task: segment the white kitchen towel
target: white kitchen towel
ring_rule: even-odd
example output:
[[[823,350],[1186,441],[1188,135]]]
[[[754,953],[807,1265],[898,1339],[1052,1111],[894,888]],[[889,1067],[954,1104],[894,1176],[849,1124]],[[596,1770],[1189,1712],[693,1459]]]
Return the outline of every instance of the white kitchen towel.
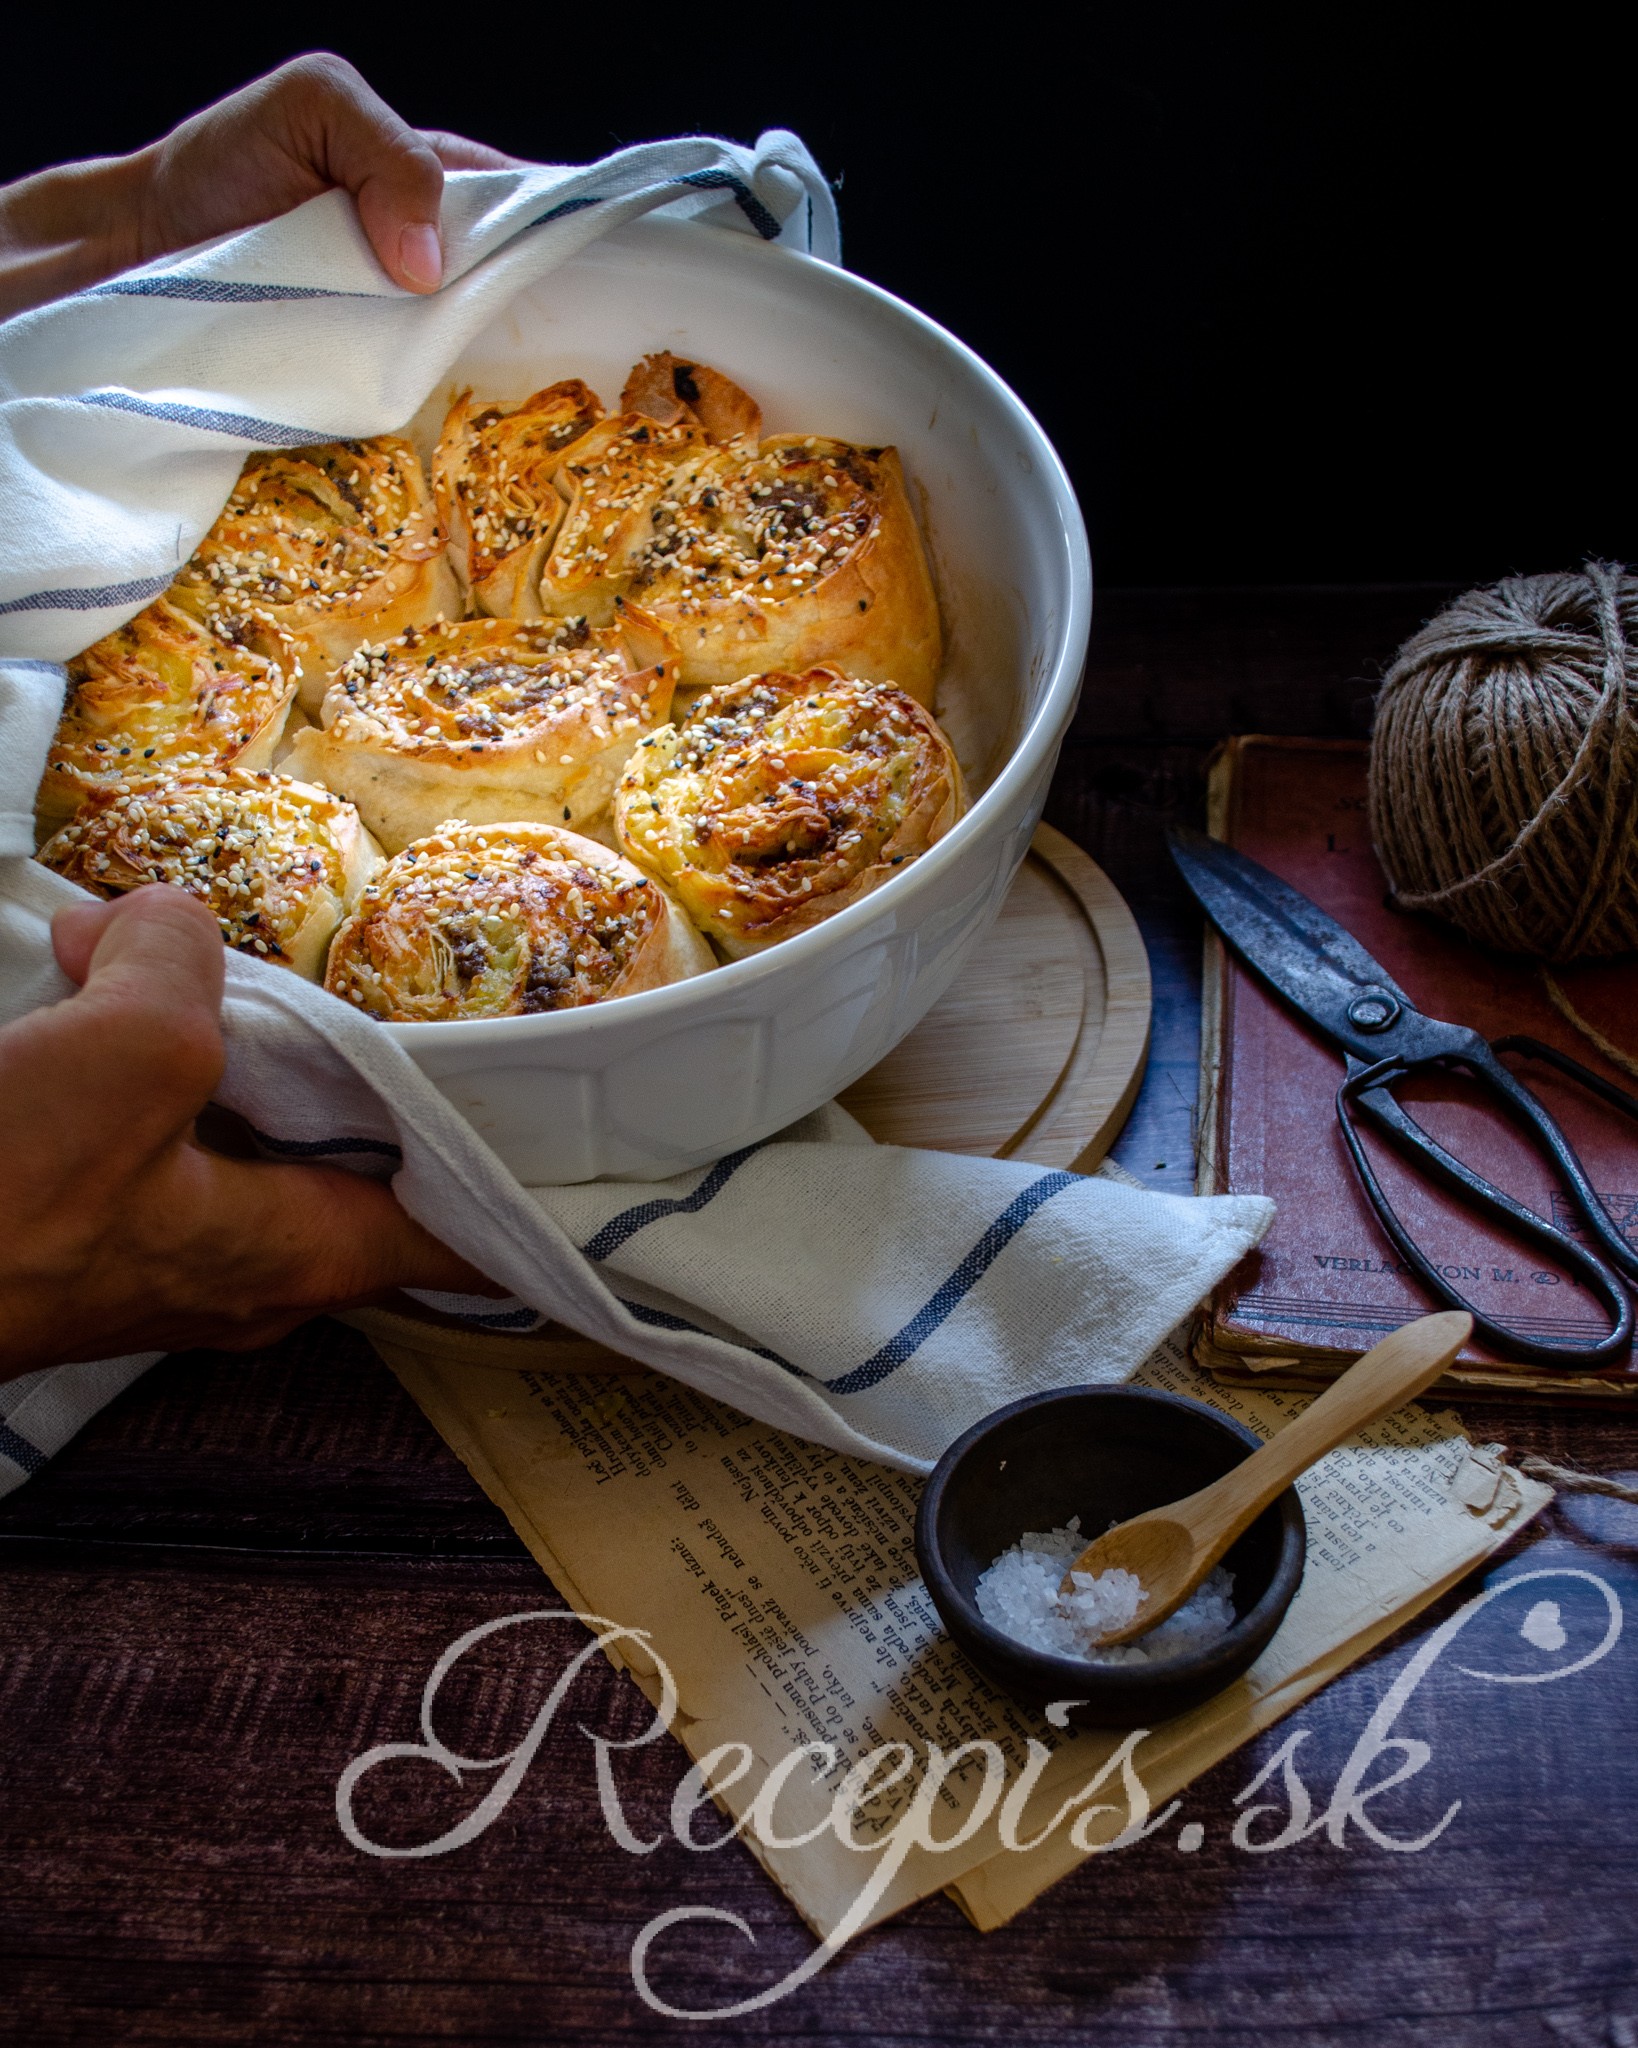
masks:
[[[548,1316],[776,1425],[849,1451],[924,1470],[954,1436],[991,1408],[1053,1384],[1123,1377],[1267,1228],[1272,1206],[1254,1197],[1183,1200],[1024,1165],[876,1146],[839,1110],[671,1182],[525,1189],[371,1020],[286,971],[231,953],[224,1015],[230,1060],[220,1100],[249,1119],[268,1152],[389,1174],[405,1208],[514,1295],[446,1304],[483,1327],[527,1328]],[[443,221],[447,283],[434,298],[414,298],[385,281],[343,195],[326,194],[280,220],[129,275],[0,326],[0,1022],[69,993],[48,948],[49,916],[79,892],[31,861],[33,796],[63,697],[63,662],[163,590],[222,505],[249,450],[399,429],[439,383],[462,348],[515,294],[612,226],[663,206],[837,261],[835,210],[826,184],[797,137],[775,130],[752,150],[701,138],[641,146],[589,167],[457,174],[448,180]],[[0,1386],[0,1493],[38,1469],[93,1412],[154,1361],[141,1357],[54,1368]]]

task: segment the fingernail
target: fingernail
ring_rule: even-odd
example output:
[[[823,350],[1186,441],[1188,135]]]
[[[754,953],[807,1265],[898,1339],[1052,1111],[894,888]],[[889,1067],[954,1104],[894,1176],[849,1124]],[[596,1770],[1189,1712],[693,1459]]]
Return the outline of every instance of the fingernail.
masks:
[[[442,251],[436,227],[427,222],[416,222],[403,227],[400,238],[400,264],[403,275],[413,288],[429,291],[437,289],[442,279]]]

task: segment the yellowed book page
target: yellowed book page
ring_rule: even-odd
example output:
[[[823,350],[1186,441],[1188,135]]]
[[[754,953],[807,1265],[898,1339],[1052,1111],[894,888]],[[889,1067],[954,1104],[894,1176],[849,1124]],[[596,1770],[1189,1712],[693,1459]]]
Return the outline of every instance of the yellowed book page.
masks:
[[[1198,1777],[1345,1671],[1465,1576],[1473,1564],[1465,1559],[1443,1582],[1427,1585],[1404,1609],[1381,1616],[1355,1636],[1265,1692],[1251,1695],[1241,1684],[1152,1735],[1136,1756],[1151,1810],[1143,1832],[1159,1831],[1167,1805]],[[1118,1823],[1106,1820],[1095,1848],[1078,1850],[1064,1829],[1031,1854],[999,1854],[945,1888],[974,1925],[986,1933],[1006,1923],[1052,1884],[1079,1867],[1090,1856],[1120,1846]]]
[[[661,1662],[676,1684],[673,1730],[696,1761],[719,1752],[705,1785],[821,1940],[833,1947],[937,1888],[951,1888],[978,1925],[997,1925],[1096,1848],[1151,1822],[1150,1811],[1312,1691],[1485,1556],[1551,1495],[1470,1446],[1452,1417],[1408,1409],[1318,1465],[1301,1483],[1310,1536],[1308,1573],[1283,1627],[1253,1670],[1220,1698],[1132,1743],[1118,1734],[1064,1730],[998,1694],[944,1637],[915,1567],[911,1533],[920,1480],[791,1438],[657,1375],[544,1374],[439,1358],[375,1341],[575,1609],[647,1634],[610,1647],[655,1701]],[[1146,1367],[1139,1381],[1204,1399],[1268,1434],[1298,1410],[1301,1398],[1214,1386],[1173,1340]],[[847,1774],[890,1744],[907,1744],[908,1774],[877,1792]],[[946,1769],[929,1764],[929,1744],[947,1756],[965,1742],[987,1744]]]
[[[1299,1481],[1308,1531],[1308,1564],[1299,1594],[1274,1641],[1251,1671],[1215,1699],[1151,1732],[1133,1756],[1150,1808],[1160,1809],[1195,1779],[1300,1703],[1458,1581],[1551,1498],[1551,1491],[1506,1467],[1495,1447],[1473,1447],[1453,1415],[1412,1407],[1400,1411],[1322,1461]],[[1065,1828],[1031,1853],[1002,1853],[947,1887],[978,1927],[998,1926],[1083,1860],[1131,1836],[1130,1817],[1117,1809],[1084,1828],[1079,1850]],[[1135,1382],[1207,1401],[1267,1437],[1307,1405],[1303,1397],[1212,1385],[1175,1341],[1158,1352]],[[1118,1735],[1079,1738],[1088,1775],[1119,1746]],[[1041,1819],[1042,1800],[1018,1832],[1025,1840]]]
[[[680,1706],[672,1727],[696,1761],[721,1745],[745,1745],[752,1760],[720,1802],[737,1821],[780,1771],[764,1827],[747,1826],[746,1842],[820,1937],[850,1936],[927,1894],[995,1847],[983,1839],[944,1855],[888,1839],[913,1805],[922,1772],[862,1804],[849,1848],[834,1830],[796,1849],[777,1845],[822,1823],[851,1766],[889,1741],[910,1742],[924,1762],[927,1744],[991,1738],[1020,1766],[1031,1734],[1053,1735],[1041,1717],[996,1695],[943,1636],[916,1569],[911,1536],[919,1479],[794,1439],[652,1373],[619,1380],[446,1365],[391,1347],[387,1358],[574,1607],[646,1632],[674,1679]],[[983,1764],[950,1777],[938,1802],[938,1838],[958,1830]],[[791,1768],[806,1743],[833,1743],[836,1762],[822,1771]],[[647,1675],[627,1642],[621,1660]]]

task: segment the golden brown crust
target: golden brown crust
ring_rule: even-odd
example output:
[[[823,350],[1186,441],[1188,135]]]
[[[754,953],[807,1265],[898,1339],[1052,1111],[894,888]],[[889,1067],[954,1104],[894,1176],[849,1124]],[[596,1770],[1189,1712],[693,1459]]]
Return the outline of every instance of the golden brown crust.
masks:
[[[68,879],[106,898],[158,881],[182,889],[203,901],[218,918],[227,944],[319,980],[333,932],[352,909],[382,857],[352,805],[321,789],[266,772],[193,770],[96,794],[36,857]]]
[[[171,599],[221,631],[240,637],[246,621],[263,620],[289,635],[300,653],[302,705],[316,711],[333,670],[365,639],[381,639],[460,610],[459,589],[427,484],[413,447],[399,436],[380,436],[257,454],[248,460],[229,502],[171,588]]]
[[[614,806],[619,845],[638,865],[667,885],[696,925],[731,957],[740,957],[803,931],[873,890],[944,835],[965,807],[960,772],[952,750],[930,713],[899,689],[844,677],[823,666],[801,675],[764,674],[706,692],[681,726],[668,726],[638,747],[621,778]]]
[[[392,642],[360,648],[337,673],[322,705],[322,726],[295,733],[288,756],[290,770],[350,796],[388,851],[396,851],[453,817],[474,823],[531,820],[585,830],[605,821],[618,773],[638,740],[667,719],[677,672],[668,640],[639,610],[621,606],[615,625],[592,631],[581,621],[472,620],[413,629]]]
[[[753,444],[670,446],[652,456],[639,485],[622,486],[620,517],[591,571],[600,592],[622,591],[654,615],[676,638],[684,688],[718,687],[754,670],[798,672],[823,659],[862,679],[890,681],[930,707],[942,657],[939,617],[928,564],[894,449],[864,449],[827,437],[786,435]],[[564,521],[547,570],[561,591],[584,591],[588,572],[575,569],[594,539],[587,524]],[[685,422],[654,430],[656,436],[698,433]],[[665,453],[676,457],[669,476],[660,475]],[[563,606],[542,587],[547,610]]]
[[[702,427],[686,420],[664,426],[635,411],[606,418],[563,453],[555,476],[567,505],[538,584],[541,612],[550,617],[585,616],[594,626],[608,624],[653,536],[652,512],[681,462],[710,445]]]
[[[545,825],[518,823],[482,827],[452,824],[403,851],[380,872],[332,946],[326,988],[386,1021],[417,1022],[542,1013],[611,999],[687,977],[712,965],[709,950],[660,887],[622,857],[578,835]]]
[[[942,657],[940,620],[928,561],[895,449],[862,447],[824,436],[785,434],[756,443],[761,416],[753,400],[719,372],[667,352],[648,356],[632,371],[622,394],[623,413],[602,421],[561,455],[556,486],[569,503],[539,577],[539,603],[545,614],[607,620],[621,594],[647,608],[676,638],[685,690],[721,686],[755,670],[797,672],[824,660],[859,678],[891,682],[931,707]]]
[[[470,391],[463,393],[448,413],[431,464],[437,514],[449,536],[450,559],[473,608],[498,617],[539,617],[539,576],[566,505],[553,481],[562,452],[604,417],[597,394],[577,378],[552,384],[513,407],[474,400]]]
[[[755,440],[761,435],[761,410],[754,399],[730,379],[710,367],[666,351],[644,357],[630,372],[620,400],[622,412],[641,413],[666,425],[685,420],[700,425],[714,441],[723,442],[745,437]]]
[[[37,798],[38,821],[47,833],[66,821],[94,793],[116,791],[134,777],[148,777],[192,767],[268,767],[295,697],[296,683],[277,660],[220,637],[163,597],[69,663],[67,696]]]

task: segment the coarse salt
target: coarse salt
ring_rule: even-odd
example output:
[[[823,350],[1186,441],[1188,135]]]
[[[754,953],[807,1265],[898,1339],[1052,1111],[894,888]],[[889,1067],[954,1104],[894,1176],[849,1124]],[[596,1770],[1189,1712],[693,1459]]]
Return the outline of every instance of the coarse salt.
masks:
[[[1131,1625],[1147,1596],[1138,1577],[1118,1566],[1102,1573],[1073,1573],[1075,1591],[1066,1598],[1058,1591],[1067,1566],[1085,1549],[1087,1542],[1076,1516],[1066,1526],[1046,1531],[1027,1531],[980,1576],[975,1589],[979,1612],[989,1624],[1029,1648],[1097,1663],[1145,1663],[1190,1654],[1222,1636],[1236,1619],[1232,1599],[1233,1575],[1218,1565],[1192,1594],[1171,1616],[1132,1642],[1099,1648],[1100,1638]]]

